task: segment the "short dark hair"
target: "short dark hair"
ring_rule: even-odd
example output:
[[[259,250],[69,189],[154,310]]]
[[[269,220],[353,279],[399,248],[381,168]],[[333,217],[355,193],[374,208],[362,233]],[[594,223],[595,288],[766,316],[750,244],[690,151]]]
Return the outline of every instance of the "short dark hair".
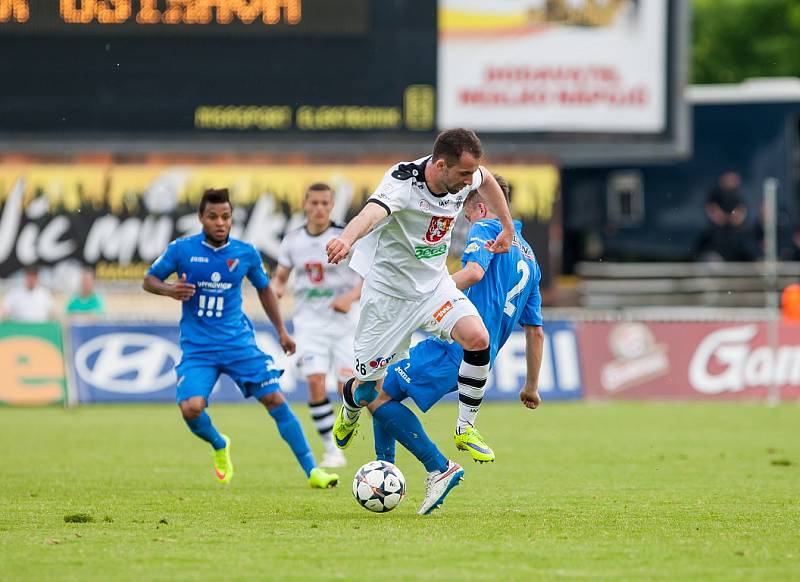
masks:
[[[199,206],[199,214],[202,215],[205,209],[208,204],[218,204],[227,203],[232,207],[229,195],[229,192],[227,188],[221,189],[208,189],[203,194]]]
[[[493,176],[497,182],[503,192],[507,204],[510,203],[512,190],[510,185],[504,176],[493,172]]]
[[[304,196],[304,200],[306,200],[310,192],[323,191],[329,191],[333,196],[333,191],[331,187],[326,183],[322,182],[318,182],[312,184],[308,187]]]
[[[461,128],[442,131],[438,136],[434,144],[433,153],[433,161],[443,158],[448,166],[456,165],[463,153],[467,152],[473,155],[476,159],[480,159],[483,154],[481,141],[472,130]]]

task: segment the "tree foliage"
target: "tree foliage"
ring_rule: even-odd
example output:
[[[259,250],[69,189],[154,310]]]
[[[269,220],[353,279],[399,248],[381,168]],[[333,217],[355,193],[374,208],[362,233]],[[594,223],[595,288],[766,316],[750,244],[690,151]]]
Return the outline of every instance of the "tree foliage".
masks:
[[[751,77],[788,76],[800,77],[800,0],[693,0],[692,7],[693,48],[692,59],[692,83],[735,83]]]

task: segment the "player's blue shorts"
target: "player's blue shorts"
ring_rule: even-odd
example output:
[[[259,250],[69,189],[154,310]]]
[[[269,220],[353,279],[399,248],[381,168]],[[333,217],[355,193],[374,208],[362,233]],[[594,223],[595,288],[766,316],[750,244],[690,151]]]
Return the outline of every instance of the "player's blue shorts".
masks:
[[[275,367],[273,358],[253,345],[245,348],[227,351],[185,354],[176,369],[177,378],[176,402],[180,402],[192,397],[201,396],[208,402],[212,390],[220,374],[226,374],[236,383],[245,398],[251,397],[259,399],[280,389],[279,380],[284,371]]]
[[[434,338],[427,338],[410,349],[409,358],[390,365],[383,384],[383,391],[396,400],[400,401],[407,397],[412,398],[415,403],[423,412],[427,412],[432,406],[448,393],[457,391],[458,373],[463,352],[458,344],[450,343]]]

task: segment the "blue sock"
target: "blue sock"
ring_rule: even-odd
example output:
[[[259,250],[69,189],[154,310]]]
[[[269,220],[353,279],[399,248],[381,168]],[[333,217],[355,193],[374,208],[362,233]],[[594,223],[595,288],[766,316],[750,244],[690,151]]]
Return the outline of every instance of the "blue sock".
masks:
[[[307,476],[309,476],[312,469],[316,468],[316,463],[301,426],[297,418],[289,406],[285,401],[284,403],[269,411],[269,413],[275,421],[282,438],[287,442]]]
[[[213,425],[211,419],[204,410],[197,418],[191,419],[184,419],[190,430],[198,437],[210,443],[215,450],[223,449],[226,445],[225,441]]]
[[[396,439],[386,431],[382,423],[376,420],[372,423],[373,427],[375,452],[377,460],[382,460],[395,464],[395,457]]]
[[[373,413],[373,418],[383,424],[386,431],[414,455],[425,467],[428,472],[446,470],[448,461],[426,434],[419,420],[413,412],[401,403],[393,400],[378,407]]]

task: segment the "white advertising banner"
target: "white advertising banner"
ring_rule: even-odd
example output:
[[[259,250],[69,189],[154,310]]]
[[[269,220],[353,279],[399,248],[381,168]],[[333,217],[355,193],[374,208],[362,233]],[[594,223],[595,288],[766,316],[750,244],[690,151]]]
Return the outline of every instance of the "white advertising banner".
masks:
[[[666,0],[439,0],[438,111],[439,128],[464,126],[480,131],[515,132],[660,133],[665,129],[666,118],[668,5]]]

